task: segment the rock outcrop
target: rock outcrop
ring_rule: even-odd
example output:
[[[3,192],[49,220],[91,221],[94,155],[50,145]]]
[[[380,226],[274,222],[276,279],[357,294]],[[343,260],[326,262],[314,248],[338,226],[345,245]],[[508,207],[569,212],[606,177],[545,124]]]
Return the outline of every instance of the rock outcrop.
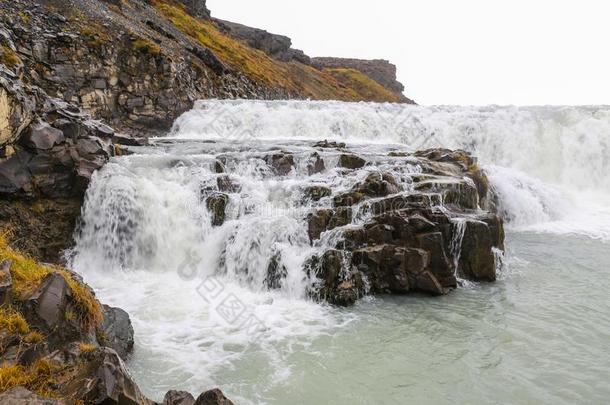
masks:
[[[465,152],[436,149],[413,153],[390,153],[389,159],[384,165],[389,172],[372,172],[350,190],[329,195],[334,208],[321,208],[308,216],[310,240],[315,245],[325,232],[335,232],[336,246],[313,258],[306,265],[306,271],[320,281],[312,291],[312,295],[339,305],[348,305],[363,295],[384,293],[401,294],[416,291],[437,295],[445,294],[457,286],[461,279],[476,281],[495,281],[501,252],[504,248],[503,220],[494,212],[494,197],[485,175],[478,168],[474,159]],[[338,166],[363,171],[364,160],[355,155],[340,154]],[[409,182],[398,182],[395,176],[404,164],[418,165],[419,169],[416,174],[408,174]],[[372,164],[379,163],[380,156],[368,157]],[[345,164],[345,155],[352,162],[359,158],[358,164]]]
[[[4,238],[0,236],[0,351],[0,404],[74,405],[80,403],[92,404],[151,405],[156,404],[142,393],[123,362],[133,349],[133,331],[128,314],[119,309],[101,305],[90,288],[75,274],[60,267],[38,264],[9,247]],[[232,404],[218,389],[204,392],[193,404]],[[177,404],[182,402],[170,400],[166,404]]]
[[[282,61],[296,61],[307,65],[311,64],[311,58],[302,51],[292,48],[292,40],[288,37],[281,35],[273,34],[261,29],[249,27],[244,25],[219,19],[214,19],[221,29],[229,35],[245,42],[251,47],[262,51],[275,59]]]
[[[311,64],[320,69],[341,69],[343,68],[354,69],[361,72],[396,94],[403,97],[402,102],[415,103],[403,95],[404,89],[404,85],[397,80],[397,69],[395,65],[386,60],[376,59],[378,60],[368,60],[345,58],[323,57],[316,57],[311,59]]]
[[[227,201],[235,201],[236,205],[245,204],[251,191],[225,187],[224,182],[233,175],[232,169],[245,160],[257,167],[258,175],[278,185],[278,194],[289,193],[286,199],[291,208],[302,216],[303,233],[294,235],[306,235],[316,254],[304,261],[304,274],[313,282],[308,292],[311,297],[340,305],[350,305],[366,294],[404,294],[415,292],[437,295],[447,294],[464,281],[489,282],[495,281],[504,247],[503,221],[495,211],[496,199],[485,174],[478,166],[475,158],[461,150],[433,149],[414,152],[371,147],[365,148],[323,141],[308,146],[300,143],[295,147],[261,141],[244,152],[243,146],[219,142],[210,142],[211,148],[204,153],[214,155],[226,170],[214,173],[202,184],[212,225],[223,226]],[[280,253],[272,250],[264,253],[268,256],[263,285],[269,289],[281,289],[286,278],[288,265]],[[244,279],[260,269],[230,267],[231,272],[243,272]],[[225,258],[221,256],[219,272],[227,271]],[[318,170],[312,170],[312,159],[317,163]],[[283,191],[281,184],[294,185]],[[249,216],[247,210],[237,215]]]
[[[395,92],[372,86],[349,85],[328,74],[309,65],[309,58],[300,51],[292,49],[290,38],[230,22],[211,19],[204,0],[133,0],[113,1],[67,0],[30,1],[22,0],[0,0],[0,63],[16,73],[23,82],[40,87],[51,96],[80,107],[94,118],[103,120],[117,129],[148,135],[166,131],[180,114],[191,108],[195,100],[209,98],[285,99],[296,98],[359,100],[403,101]],[[5,87],[0,94],[0,141],[9,140],[6,129],[15,125],[27,126],[31,111],[26,104],[15,102],[10,90]]]

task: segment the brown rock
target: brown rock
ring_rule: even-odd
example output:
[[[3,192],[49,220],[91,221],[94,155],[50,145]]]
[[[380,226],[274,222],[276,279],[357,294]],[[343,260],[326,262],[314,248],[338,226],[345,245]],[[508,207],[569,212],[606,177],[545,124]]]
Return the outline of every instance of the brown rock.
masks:
[[[366,161],[362,158],[358,156],[351,154],[342,154],[339,158],[338,166],[343,168],[352,169],[358,169],[364,167]]]

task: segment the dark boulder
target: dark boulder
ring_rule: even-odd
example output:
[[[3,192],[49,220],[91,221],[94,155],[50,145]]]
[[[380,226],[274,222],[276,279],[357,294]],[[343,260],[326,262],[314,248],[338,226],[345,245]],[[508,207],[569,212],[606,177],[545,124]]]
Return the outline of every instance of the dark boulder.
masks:
[[[235,179],[228,175],[222,175],[217,178],[217,186],[219,191],[227,193],[239,193],[242,188],[241,186]]]
[[[333,198],[333,203],[335,207],[347,207],[355,205],[361,202],[365,198],[364,194],[358,191],[352,191],[347,193],[339,194]]]
[[[284,176],[289,174],[293,169],[295,165],[294,158],[293,154],[281,153],[278,153],[267,156],[265,160],[271,168],[274,174],[280,176]]]
[[[309,293],[318,300],[323,300],[335,305],[346,306],[351,305],[365,293],[364,286],[364,281],[360,272],[348,271],[344,271],[344,253],[338,250],[329,250],[320,256],[316,256],[310,259],[306,264],[306,268],[309,275],[317,278],[319,283],[314,290]]]
[[[320,141],[315,144],[314,143],[314,147],[319,148],[328,148],[341,149],[346,147],[346,144],[342,142],[338,142],[325,140],[324,141]]]
[[[210,212],[212,221],[212,225],[215,227],[221,226],[225,222],[226,214],[226,207],[229,202],[229,196],[223,193],[215,193],[206,198],[206,204],[207,208]]]
[[[0,195],[15,195],[30,196],[33,192],[32,176],[28,168],[28,164],[32,157],[32,155],[27,152],[19,150],[7,159],[0,159]]]
[[[312,175],[323,172],[325,169],[325,163],[324,161],[317,152],[315,152],[311,154],[307,163],[308,174],[311,176]]]
[[[287,268],[282,264],[281,259],[281,255],[277,254],[272,257],[267,267],[267,274],[265,280],[265,284],[268,289],[280,289],[282,284],[282,280],[284,280],[287,274]]]
[[[500,235],[501,223],[501,219],[492,217],[486,219],[491,223],[489,224],[483,221],[475,220],[466,222],[463,231],[463,235],[458,266],[458,272],[461,277],[471,280],[482,281],[496,281],[496,256],[493,249],[501,249],[501,244],[503,240]]]
[[[34,149],[49,150],[54,146],[64,142],[65,138],[63,133],[61,130],[51,127],[47,122],[40,122],[32,126],[21,139],[24,146]]]
[[[124,360],[132,350],[134,345],[134,331],[128,314],[120,308],[115,308],[105,305],[103,307],[104,316],[103,321],[97,333],[99,343],[103,346],[113,348]]]
[[[352,217],[352,212],[351,208],[339,207],[335,209],[322,209],[313,213],[308,216],[308,234],[312,242],[320,238],[320,235],[325,232],[351,223]]]
[[[383,197],[391,194],[395,194],[402,190],[400,186],[392,174],[375,172],[368,175],[364,181],[356,186],[354,191],[361,193],[369,197]]]
[[[343,168],[352,169],[358,169],[364,167],[367,161],[357,155],[349,154],[342,154],[339,158],[338,166]]]
[[[194,405],[195,399],[191,394],[185,391],[176,391],[172,390],[167,392],[163,400],[162,405]]]
[[[309,186],[303,189],[303,193],[306,200],[317,201],[325,197],[329,197],[333,191],[328,187],[316,185],[314,186]]]
[[[99,348],[91,352],[84,354],[83,364],[67,384],[61,388],[61,392],[65,397],[82,399],[86,403],[116,405],[153,405],[153,402],[144,396],[130,375],[119,355],[113,350],[109,348]]]
[[[220,389],[214,389],[205,392],[200,395],[195,401],[195,405],[233,405],[233,402],[226,398]]]

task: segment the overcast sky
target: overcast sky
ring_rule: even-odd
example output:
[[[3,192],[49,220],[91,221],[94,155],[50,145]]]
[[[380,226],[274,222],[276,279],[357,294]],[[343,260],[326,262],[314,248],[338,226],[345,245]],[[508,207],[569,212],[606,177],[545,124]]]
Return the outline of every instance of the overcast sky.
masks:
[[[610,1],[605,0],[348,0],[207,0],[213,16],[261,28],[291,37],[295,48],[302,49],[311,56],[329,56],[389,59],[398,66],[399,79],[406,87],[405,94],[421,104],[513,104],[522,105],[545,104],[610,104]]]

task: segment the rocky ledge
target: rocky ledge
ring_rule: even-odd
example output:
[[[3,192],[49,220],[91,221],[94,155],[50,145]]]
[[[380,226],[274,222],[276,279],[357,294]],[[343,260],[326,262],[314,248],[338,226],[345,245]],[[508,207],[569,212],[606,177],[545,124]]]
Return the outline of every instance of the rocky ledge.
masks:
[[[76,274],[57,266],[41,265],[17,252],[7,245],[5,238],[0,236],[0,359],[0,404],[7,405],[45,404],[108,404],[137,405],[156,404],[143,395],[123,362],[133,349],[134,333],[128,314],[121,310],[100,304],[93,292]],[[163,405],[193,404],[228,405],[232,403],[218,390],[211,390],[203,393],[196,399],[186,392],[169,391],[164,399]]]
[[[214,226],[222,226],[226,218],[237,219],[228,211],[232,201],[238,202],[249,199],[240,182],[240,174],[231,172],[243,160],[260,163],[262,172],[273,181],[290,187],[284,193],[294,196],[293,186],[298,183],[300,196],[292,200],[316,254],[305,262],[304,274],[313,281],[309,293],[313,298],[340,305],[350,305],[366,294],[402,294],[416,292],[442,296],[466,281],[493,282],[500,266],[504,245],[503,221],[495,211],[496,198],[484,172],[467,152],[436,149],[415,152],[396,150],[353,149],[341,143],[323,141],[312,145],[258,145],[248,151],[229,152],[230,145],[215,145],[205,153],[215,154],[214,150],[223,150],[217,157],[217,181],[205,185],[202,192]],[[280,289],[288,269],[282,264],[285,259],[280,253],[269,257],[265,281],[269,289]],[[247,273],[256,269],[232,269]]]

